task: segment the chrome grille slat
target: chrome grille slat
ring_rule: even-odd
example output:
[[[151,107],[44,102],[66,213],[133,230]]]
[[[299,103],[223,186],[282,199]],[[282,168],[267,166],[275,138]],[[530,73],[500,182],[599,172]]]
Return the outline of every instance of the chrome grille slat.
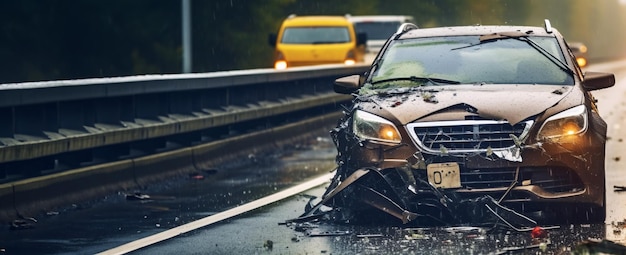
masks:
[[[494,150],[509,148],[515,146],[515,142],[512,136],[522,139],[528,132],[533,122],[531,121],[520,122],[515,125],[511,125],[506,121],[484,120],[463,120],[459,121],[418,122],[408,124],[407,128],[414,142],[425,151],[436,152],[440,151],[440,147],[445,147],[448,152],[462,152],[485,151],[490,148]]]

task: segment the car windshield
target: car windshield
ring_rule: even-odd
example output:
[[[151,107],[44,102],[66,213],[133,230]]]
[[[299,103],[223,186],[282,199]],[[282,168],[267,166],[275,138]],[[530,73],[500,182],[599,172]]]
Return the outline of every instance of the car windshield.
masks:
[[[368,40],[385,40],[389,38],[397,29],[401,24],[399,21],[387,21],[389,22],[375,21],[370,22],[366,21],[361,22],[355,22],[355,29],[357,33],[365,33]]]
[[[281,43],[286,44],[321,44],[344,43],[350,42],[350,36],[348,28],[339,26],[337,27],[290,27],[285,29],[283,35],[281,39]]]
[[[439,84],[441,83],[423,82],[425,80],[446,80],[461,84],[531,84],[574,85],[573,75],[557,62],[565,62],[565,57],[561,52],[556,39],[552,37],[528,37],[523,39],[513,38],[500,38],[496,40],[486,40],[481,42],[478,36],[451,36],[449,37],[435,37],[399,40],[393,43],[385,53],[380,62],[375,64],[375,68],[370,81],[375,87],[386,88],[399,80],[405,81],[401,86],[406,87],[406,80],[414,81],[415,86]],[[545,54],[539,48],[532,45],[530,40],[543,49]],[[407,77],[420,77],[422,82],[417,79],[407,79]]]

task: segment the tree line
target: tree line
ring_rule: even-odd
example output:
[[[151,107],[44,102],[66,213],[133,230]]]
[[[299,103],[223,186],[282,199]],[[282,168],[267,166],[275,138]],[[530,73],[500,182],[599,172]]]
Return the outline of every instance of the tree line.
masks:
[[[84,0],[80,1],[64,0],[22,0],[18,1],[1,1],[0,7],[0,83],[121,76],[148,74],[169,74],[182,72],[181,0]],[[584,27],[585,31],[576,30],[579,37],[586,37],[593,28],[588,19],[580,19],[578,13],[589,11],[585,6],[596,8],[596,4],[581,0],[528,1],[505,0],[341,0],[191,0],[192,48],[192,72],[209,72],[227,70],[271,67],[272,50],[267,41],[268,34],[276,32],[282,20],[290,14],[307,15],[413,15],[419,27],[478,24],[519,24],[542,25],[543,18],[535,16],[543,14],[569,26]],[[604,4],[610,7],[609,0],[601,0]]]

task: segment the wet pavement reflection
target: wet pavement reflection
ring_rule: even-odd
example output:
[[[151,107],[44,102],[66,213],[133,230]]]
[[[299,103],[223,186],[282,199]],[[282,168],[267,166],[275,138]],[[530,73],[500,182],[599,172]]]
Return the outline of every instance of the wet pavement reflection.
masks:
[[[0,251],[9,254],[93,254],[199,219],[273,193],[302,182],[313,177],[325,174],[334,168],[334,158],[336,151],[329,138],[323,137],[328,131],[320,129],[319,136],[313,136],[310,141],[257,154],[250,154],[243,160],[161,183],[151,185],[141,190],[122,192],[101,199],[48,212],[44,215],[33,216],[38,221],[30,228],[11,230],[9,226],[0,230]]]

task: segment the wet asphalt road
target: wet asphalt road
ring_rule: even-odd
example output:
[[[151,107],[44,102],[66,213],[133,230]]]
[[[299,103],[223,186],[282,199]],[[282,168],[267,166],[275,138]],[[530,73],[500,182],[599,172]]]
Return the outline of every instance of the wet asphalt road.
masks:
[[[617,225],[626,221],[626,192],[613,192],[613,185],[626,186],[626,155],[624,151],[626,135],[626,79],[626,62],[589,66],[589,70],[615,72],[617,80],[615,87],[594,93],[598,98],[600,111],[609,125],[609,140],[607,144],[607,224],[561,226],[548,232],[548,238],[536,243],[530,238],[530,233],[469,227],[458,228],[410,229],[394,226],[314,225],[304,231],[293,226],[280,224],[301,214],[310,196],[319,196],[325,191],[322,187],[214,225],[208,226],[136,251],[130,254],[495,254],[508,252],[526,254],[568,254],[583,247],[577,244],[589,239],[608,240],[626,244],[626,228]],[[36,228],[12,231],[7,228],[0,229],[0,254],[94,254],[219,212],[275,192],[303,181],[326,173],[334,167],[335,150],[325,131],[321,130],[320,135],[308,143],[262,155],[251,155],[237,164],[217,168],[215,173],[204,173],[200,176],[191,176],[148,187],[140,192],[150,195],[150,199],[138,201],[127,201],[125,194],[114,194],[91,203],[77,205],[39,216]]]

